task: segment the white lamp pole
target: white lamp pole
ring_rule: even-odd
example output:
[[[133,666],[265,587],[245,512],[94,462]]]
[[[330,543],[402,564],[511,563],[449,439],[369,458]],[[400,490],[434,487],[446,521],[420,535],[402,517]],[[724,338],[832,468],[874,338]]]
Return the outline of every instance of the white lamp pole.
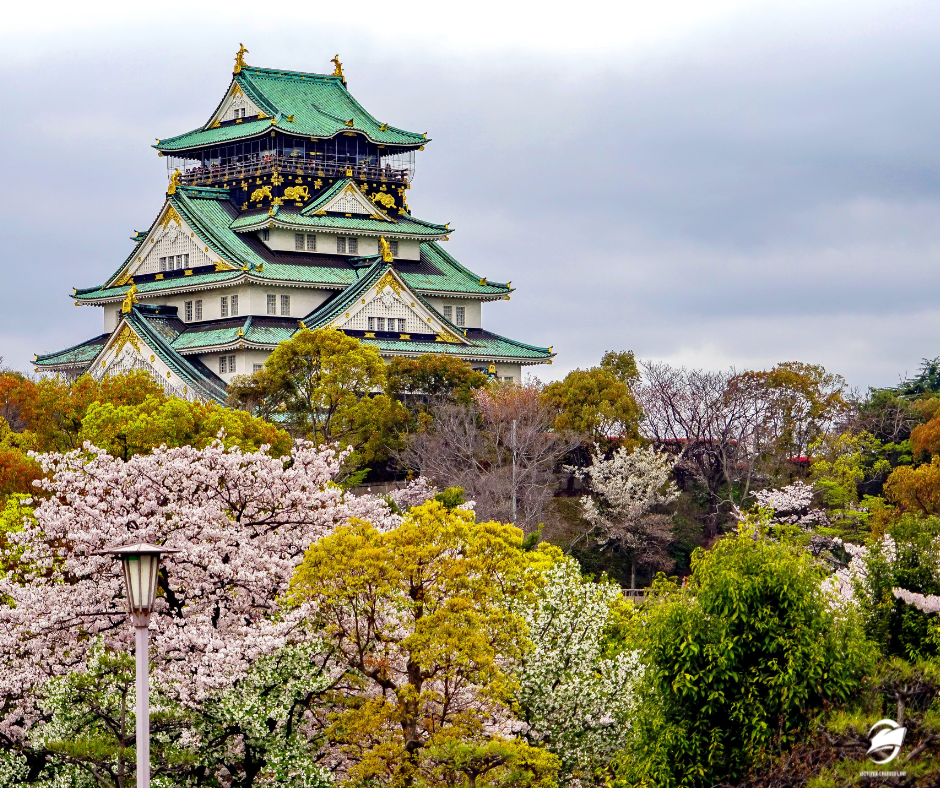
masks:
[[[149,721],[149,624],[156,591],[160,554],[174,553],[180,550],[141,543],[107,549],[102,553],[121,557],[127,592],[128,610],[135,628],[136,656],[136,755],[137,766],[136,788],[150,788]]]

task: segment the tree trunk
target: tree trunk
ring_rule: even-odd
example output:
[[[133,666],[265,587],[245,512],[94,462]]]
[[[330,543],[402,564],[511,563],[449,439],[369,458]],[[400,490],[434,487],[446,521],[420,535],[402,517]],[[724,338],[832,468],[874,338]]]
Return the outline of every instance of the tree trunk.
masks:
[[[635,589],[635,577],[636,561],[636,557],[634,553],[631,562],[631,582],[630,587],[631,591]]]

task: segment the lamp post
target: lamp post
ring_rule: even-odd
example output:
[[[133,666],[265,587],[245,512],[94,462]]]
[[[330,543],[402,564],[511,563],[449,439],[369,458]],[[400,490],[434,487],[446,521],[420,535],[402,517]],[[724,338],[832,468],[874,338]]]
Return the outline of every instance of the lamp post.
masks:
[[[149,729],[149,624],[156,591],[160,554],[181,552],[179,550],[145,543],[138,543],[108,549],[101,552],[121,558],[127,593],[128,611],[135,629],[136,655],[136,755],[137,773],[136,788],[150,788]]]

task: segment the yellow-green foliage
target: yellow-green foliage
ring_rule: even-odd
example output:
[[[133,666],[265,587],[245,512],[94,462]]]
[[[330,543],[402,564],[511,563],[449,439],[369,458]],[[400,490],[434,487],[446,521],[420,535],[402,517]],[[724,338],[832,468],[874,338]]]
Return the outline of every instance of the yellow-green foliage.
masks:
[[[348,778],[352,785],[388,784],[451,785],[454,773],[468,774],[497,756],[491,769],[479,771],[475,785],[550,785],[557,763],[546,753],[485,733],[482,720],[508,696],[512,681],[503,668],[504,660],[519,656],[528,642],[524,621],[507,608],[506,598],[523,599],[540,584],[541,572],[559,558],[559,550],[546,546],[524,551],[522,531],[496,522],[476,523],[473,513],[432,501],[411,509],[400,527],[383,533],[367,522],[356,522],[313,544],[291,582],[291,601],[309,604],[311,621],[340,664],[359,677],[359,689],[343,697],[327,734],[355,759]]]

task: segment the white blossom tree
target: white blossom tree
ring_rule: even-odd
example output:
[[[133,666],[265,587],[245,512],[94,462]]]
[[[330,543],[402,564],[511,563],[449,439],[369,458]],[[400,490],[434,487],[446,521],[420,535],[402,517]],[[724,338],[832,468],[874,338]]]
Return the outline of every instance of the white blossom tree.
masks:
[[[636,700],[634,688],[640,669],[636,652],[626,651],[605,657],[605,632],[614,620],[621,595],[618,586],[608,582],[595,583],[582,577],[576,562],[569,558],[559,562],[546,572],[545,581],[534,602],[519,611],[527,623],[533,646],[516,671],[519,686],[516,703],[520,718],[526,725],[525,734],[531,743],[543,746],[558,756],[562,765],[561,774],[569,784],[602,784],[601,771],[616,751],[624,746]]]
[[[678,498],[679,492],[671,477],[673,458],[651,447],[628,450],[623,446],[606,459],[599,447],[595,447],[591,465],[581,474],[590,476],[590,486],[596,497],[586,496],[581,498],[582,514],[591,526],[579,539],[594,535],[605,547],[616,547],[629,555],[631,560],[631,589],[635,587],[635,572],[638,564],[664,569],[672,565],[666,550],[672,534],[669,516],[649,513],[656,507],[668,504]]]

